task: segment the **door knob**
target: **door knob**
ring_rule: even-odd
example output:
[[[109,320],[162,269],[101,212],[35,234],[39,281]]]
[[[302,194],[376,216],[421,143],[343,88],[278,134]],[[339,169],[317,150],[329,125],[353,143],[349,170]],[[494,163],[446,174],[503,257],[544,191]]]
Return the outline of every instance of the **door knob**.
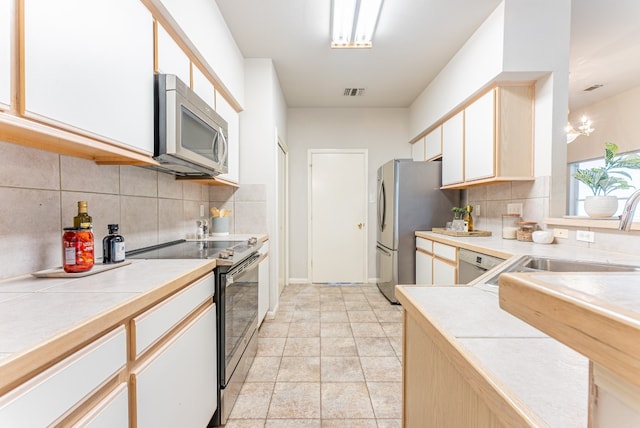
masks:
[[[359,229],[362,229],[364,225],[363,223],[360,223],[357,225]]]

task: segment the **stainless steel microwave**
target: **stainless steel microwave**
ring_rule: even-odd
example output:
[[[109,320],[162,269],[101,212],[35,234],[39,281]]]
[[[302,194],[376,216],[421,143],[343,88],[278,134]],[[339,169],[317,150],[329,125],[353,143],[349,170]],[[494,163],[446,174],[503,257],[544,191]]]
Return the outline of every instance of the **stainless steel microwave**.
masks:
[[[203,100],[175,75],[169,74],[156,74],[154,107],[155,111],[154,157],[161,165],[160,169],[165,170],[178,176],[191,177],[209,177],[228,172],[228,124]]]

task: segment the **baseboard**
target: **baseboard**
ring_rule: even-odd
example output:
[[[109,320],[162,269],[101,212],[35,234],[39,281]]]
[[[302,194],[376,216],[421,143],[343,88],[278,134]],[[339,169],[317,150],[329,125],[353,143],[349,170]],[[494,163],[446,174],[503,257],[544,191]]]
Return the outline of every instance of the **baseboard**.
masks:
[[[308,279],[309,278],[289,278],[288,283],[289,284],[308,284],[310,283]]]

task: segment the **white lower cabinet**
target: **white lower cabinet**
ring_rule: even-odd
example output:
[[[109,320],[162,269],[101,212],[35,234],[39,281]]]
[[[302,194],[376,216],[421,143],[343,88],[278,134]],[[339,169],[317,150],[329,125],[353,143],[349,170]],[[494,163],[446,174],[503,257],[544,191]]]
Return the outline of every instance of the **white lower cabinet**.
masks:
[[[455,265],[453,265],[446,261],[434,257],[433,264],[433,284],[452,285],[457,284],[457,269]]]
[[[135,387],[137,428],[182,427],[205,427],[216,409],[217,404],[216,333],[215,305],[212,304],[179,331],[172,338],[149,357],[132,375],[132,383]]]
[[[129,422],[128,401],[128,388],[126,383],[122,383],[116,388],[104,399],[91,409],[83,418],[73,425],[74,428],[86,427],[95,428],[127,427]]]
[[[115,375],[126,366],[126,337],[125,328],[121,326],[68,357],[0,398],[0,427],[40,427],[52,425],[73,407],[85,399],[97,388]]]
[[[259,327],[265,317],[269,307],[270,283],[270,274],[268,250],[269,250],[268,242],[265,242],[260,251],[262,254],[266,254],[266,257],[258,264],[258,288],[259,290],[258,295],[258,325]]]
[[[416,250],[416,284],[421,285],[428,285],[433,284],[433,256],[424,252],[420,250]]]

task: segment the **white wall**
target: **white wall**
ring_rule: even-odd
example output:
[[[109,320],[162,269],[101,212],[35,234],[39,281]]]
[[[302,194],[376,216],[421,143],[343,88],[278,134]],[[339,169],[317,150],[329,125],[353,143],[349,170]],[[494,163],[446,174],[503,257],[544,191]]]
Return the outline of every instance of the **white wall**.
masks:
[[[411,158],[410,146],[406,143],[408,139],[408,110],[400,108],[345,109],[331,108],[301,108],[288,110],[288,137],[290,173],[289,181],[290,189],[290,277],[293,282],[303,282],[308,280],[307,264],[308,254],[308,231],[307,216],[308,212],[307,175],[308,171],[307,154],[309,149],[352,148],[368,148],[368,188],[369,200],[368,251],[369,279],[375,278],[375,246],[376,242],[375,213],[376,171],[378,167],[392,158]]]

